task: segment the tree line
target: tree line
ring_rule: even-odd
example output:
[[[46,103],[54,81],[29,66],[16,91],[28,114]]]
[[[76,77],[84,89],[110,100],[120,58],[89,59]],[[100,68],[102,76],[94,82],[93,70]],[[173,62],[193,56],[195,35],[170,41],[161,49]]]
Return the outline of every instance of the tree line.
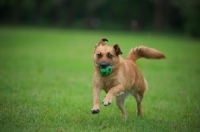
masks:
[[[136,31],[151,30],[158,32],[171,31],[176,31],[183,32],[196,37],[200,37],[200,1],[198,0],[0,0],[0,23],[13,24],[47,25],[53,25],[73,28],[106,29],[113,29],[132,30]]]

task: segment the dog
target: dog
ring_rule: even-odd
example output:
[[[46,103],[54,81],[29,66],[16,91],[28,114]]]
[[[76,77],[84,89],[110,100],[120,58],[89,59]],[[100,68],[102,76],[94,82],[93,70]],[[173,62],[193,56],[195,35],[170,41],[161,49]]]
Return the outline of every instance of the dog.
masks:
[[[91,110],[91,114],[96,114],[100,112],[100,107],[99,103],[100,97],[100,91],[103,90],[107,93],[103,101],[103,105],[106,106],[111,105],[113,96],[117,97],[116,98],[116,103],[118,107],[121,111],[124,119],[127,119],[127,114],[125,109],[124,106],[125,99],[128,94],[130,94],[134,96],[136,100],[137,104],[137,115],[139,116],[143,116],[142,105],[141,103],[144,95],[144,93],[147,89],[147,83],[145,79],[142,75],[139,69],[136,64],[136,60],[140,58],[155,59],[160,59],[165,58],[165,55],[159,51],[155,49],[143,46],[139,46],[134,48],[130,50],[126,59],[124,59],[120,56],[123,52],[122,51],[118,44],[116,44],[113,46],[107,46],[105,42],[105,41],[109,42],[106,38],[102,38],[96,46],[93,52],[94,71],[93,80],[93,107]],[[113,67],[112,68],[112,73],[107,76],[102,76],[99,69],[108,67],[109,66]]]

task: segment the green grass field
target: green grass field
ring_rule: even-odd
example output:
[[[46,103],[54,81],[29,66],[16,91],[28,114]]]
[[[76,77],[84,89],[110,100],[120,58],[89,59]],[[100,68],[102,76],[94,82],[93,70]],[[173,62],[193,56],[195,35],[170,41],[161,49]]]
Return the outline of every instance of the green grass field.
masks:
[[[165,131],[170,132],[174,131],[181,132],[195,132],[200,131],[200,40],[194,40],[184,36],[176,35],[157,35],[149,33],[138,33],[110,31],[91,31],[58,29],[51,29],[16,27],[1,27],[0,28],[0,131],[5,132],[9,131],[20,132],[27,131],[56,132],[54,131],[79,132],[99,131],[114,132],[131,132],[135,131],[140,132],[158,132]],[[155,48],[161,51],[166,55],[167,59],[159,60],[150,60],[142,59],[137,61],[139,67],[148,82],[149,88],[144,97],[143,104],[144,117],[141,118],[136,116],[136,103],[134,98],[130,96],[127,98],[125,106],[128,113],[128,119],[123,122],[120,110],[116,106],[115,101],[108,107],[101,106],[101,111],[99,115],[92,115],[90,111],[92,107],[92,80],[93,68],[92,55],[94,46],[103,36],[109,40],[108,45],[119,44],[124,54],[121,56],[125,57],[130,49],[139,45],[143,45]],[[101,101],[105,94],[102,90],[101,95]]]

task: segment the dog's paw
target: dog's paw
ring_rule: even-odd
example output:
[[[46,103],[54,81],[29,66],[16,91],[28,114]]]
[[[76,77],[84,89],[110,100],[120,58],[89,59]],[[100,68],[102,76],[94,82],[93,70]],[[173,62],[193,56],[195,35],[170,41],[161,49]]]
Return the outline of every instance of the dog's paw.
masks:
[[[111,98],[109,99],[105,98],[102,103],[104,106],[107,106],[111,104],[112,103],[112,99]]]
[[[103,105],[106,106],[110,105],[112,103],[110,102],[102,102]]]
[[[107,106],[111,104],[112,102],[112,98],[113,96],[109,94],[107,94],[102,103],[104,106]]]
[[[98,114],[100,111],[100,109],[91,109],[91,113],[94,114]]]

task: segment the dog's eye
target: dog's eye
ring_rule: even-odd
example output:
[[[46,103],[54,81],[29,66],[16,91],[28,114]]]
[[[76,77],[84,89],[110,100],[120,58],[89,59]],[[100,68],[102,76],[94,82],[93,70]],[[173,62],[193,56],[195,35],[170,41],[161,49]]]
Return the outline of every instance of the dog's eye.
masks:
[[[109,53],[108,52],[107,57],[111,59],[113,56],[114,55],[112,55]]]
[[[102,56],[102,54],[100,53],[96,55],[98,56],[96,57],[101,58]]]

